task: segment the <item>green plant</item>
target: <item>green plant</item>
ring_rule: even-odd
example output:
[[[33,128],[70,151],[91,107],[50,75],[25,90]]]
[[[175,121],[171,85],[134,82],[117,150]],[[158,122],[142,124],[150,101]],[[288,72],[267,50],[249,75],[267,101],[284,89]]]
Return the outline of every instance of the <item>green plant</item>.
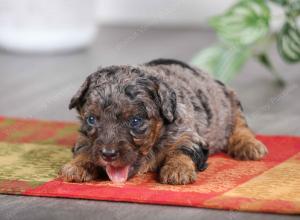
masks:
[[[267,53],[268,48],[275,40],[280,55],[287,63],[295,63],[300,61],[300,33],[297,21],[300,15],[300,0],[240,0],[227,10],[224,14],[211,18],[209,24],[216,32],[220,40],[216,45],[203,50],[193,58],[192,63],[215,75],[215,77],[225,82],[229,81],[238,73],[249,58],[253,57],[262,64],[275,76],[276,82],[280,85],[284,85],[284,81],[273,65]],[[269,2],[272,2],[283,8],[284,14],[284,23],[279,32],[272,32],[270,28],[270,23],[272,18],[270,12]]]

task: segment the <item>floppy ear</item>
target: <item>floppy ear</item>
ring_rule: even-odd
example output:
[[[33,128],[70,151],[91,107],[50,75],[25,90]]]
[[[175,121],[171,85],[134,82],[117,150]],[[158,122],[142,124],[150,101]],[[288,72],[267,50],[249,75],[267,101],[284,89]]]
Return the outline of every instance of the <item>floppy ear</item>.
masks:
[[[148,77],[138,79],[137,81],[137,85],[141,86],[143,89],[149,93],[156,104],[159,108],[162,115],[167,121],[171,123],[175,120],[176,106],[177,106],[176,95],[175,91],[166,83],[161,81],[161,80],[156,77],[152,76],[148,76]]]
[[[87,77],[85,81],[81,86],[74,96],[72,98],[69,104],[69,109],[71,109],[75,107],[77,108],[77,109],[83,105],[83,100],[84,102],[83,98],[89,87],[90,83],[90,77]]]
[[[158,89],[157,93],[159,98],[160,106],[162,114],[168,122],[173,122],[175,118],[176,106],[177,106],[176,95],[175,91],[171,88],[165,83],[164,82],[160,82],[158,85]]]

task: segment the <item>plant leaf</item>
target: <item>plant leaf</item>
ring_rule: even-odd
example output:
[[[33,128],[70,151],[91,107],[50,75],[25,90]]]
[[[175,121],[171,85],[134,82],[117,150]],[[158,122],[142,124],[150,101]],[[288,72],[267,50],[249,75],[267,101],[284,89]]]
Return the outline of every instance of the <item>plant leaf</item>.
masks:
[[[285,86],[285,84],[286,84],[284,80],[277,71],[274,66],[269,57],[266,53],[262,53],[255,55],[255,58],[265,67],[272,73],[276,80],[276,83],[280,86]]]
[[[288,4],[288,0],[270,0],[273,2],[280,5],[284,6]]]
[[[293,1],[291,0],[287,6],[286,10],[286,14],[288,18],[295,19],[296,19],[296,17],[300,15],[300,0],[293,0]]]
[[[250,55],[250,49],[246,48],[227,47],[223,45],[219,46],[218,45],[203,50],[197,55],[196,55],[192,61],[193,64],[198,66],[202,69],[214,75],[218,79],[224,82],[227,82],[233,78],[241,69]]]
[[[277,46],[279,53],[284,60],[288,62],[292,63],[300,61],[300,32],[296,22],[286,22],[283,26],[277,37]]]
[[[215,29],[218,35],[221,39],[227,43],[237,45],[242,45],[244,46],[252,44],[265,36],[269,30],[270,11],[264,0],[241,0],[236,4],[234,5],[222,15],[213,17],[210,22],[211,26]]]

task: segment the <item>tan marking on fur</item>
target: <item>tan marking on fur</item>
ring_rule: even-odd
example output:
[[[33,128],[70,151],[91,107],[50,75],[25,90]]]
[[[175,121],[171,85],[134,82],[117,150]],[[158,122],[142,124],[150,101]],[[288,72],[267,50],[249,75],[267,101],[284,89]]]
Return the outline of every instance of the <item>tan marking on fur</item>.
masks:
[[[197,179],[197,174],[195,164],[189,156],[182,153],[178,148],[182,146],[190,147],[193,145],[192,138],[190,133],[183,133],[178,137],[177,137],[175,142],[166,143],[165,157],[164,163],[161,167],[159,177],[161,183],[177,185],[182,184],[187,184],[192,183]]]
[[[153,120],[151,128],[149,133],[146,138],[138,139],[134,139],[135,144],[139,145],[141,146],[139,151],[142,155],[150,157],[148,154],[151,153],[150,150],[158,139],[161,132],[161,129],[163,125],[163,122],[158,120],[152,119]],[[142,174],[151,171],[156,171],[158,167],[163,159],[165,154],[162,153],[157,155],[152,155],[152,156],[151,160],[147,160],[142,163],[139,168],[138,174]]]
[[[122,110],[122,115],[123,119],[127,120],[132,116],[136,114],[137,111],[138,113],[138,108],[137,110],[136,106],[129,105],[131,104],[129,102],[126,107],[127,108],[122,109],[121,112]]]
[[[191,142],[192,139],[190,134],[188,133],[184,133],[182,134],[176,139],[176,143],[175,144],[171,144],[170,147],[170,149],[173,149],[178,147],[179,146],[187,145],[187,144]]]
[[[64,165],[61,169],[59,173],[60,177],[65,181],[70,182],[85,182],[90,181],[97,178],[97,172],[96,168],[91,162],[91,161],[87,155],[82,154],[77,155],[72,161]]]
[[[174,151],[178,154],[178,151],[175,150],[179,147],[177,146],[182,146],[184,145],[189,146],[191,142],[191,138],[189,134],[187,133],[183,133],[180,137],[172,142],[168,143],[165,143],[164,148],[157,155],[153,156],[152,160],[146,161],[146,163],[141,164],[140,168],[138,173],[140,174],[145,173],[150,171],[152,172],[156,171],[160,166],[161,168],[162,163],[166,157],[167,156],[172,156]],[[160,124],[158,127],[161,126]]]
[[[160,171],[159,178],[160,182],[165,184],[169,184],[176,185],[193,183],[196,180],[197,176],[195,165],[194,163],[189,156],[176,152],[171,153],[173,154],[169,153],[169,154],[164,165],[162,167]]]
[[[265,145],[255,138],[255,136],[253,132],[248,127],[245,119],[242,115],[242,114],[239,109],[235,116],[235,123],[232,135],[230,136],[229,141],[227,152],[229,155],[236,159],[243,160],[259,160],[268,153],[268,151]]]
[[[141,147],[140,146],[140,151],[142,155],[147,155],[149,151],[155,143],[156,142],[158,138],[163,124],[162,121],[156,120],[154,120],[154,122],[152,124],[151,130],[148,136],[144,139]]]

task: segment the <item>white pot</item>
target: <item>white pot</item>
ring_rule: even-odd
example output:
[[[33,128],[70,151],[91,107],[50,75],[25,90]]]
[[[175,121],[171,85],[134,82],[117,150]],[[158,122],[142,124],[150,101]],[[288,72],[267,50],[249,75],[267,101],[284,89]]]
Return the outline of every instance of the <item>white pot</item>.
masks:
[[[97,16],[100,23],[107,25],[140,25],[163,26],[185,26],[204,27],[208,27],[208,19],[213,16],[224,13],[228,8],[237,2],[237,0],[211,0],[207,1],[193,0],[137,0],[97,0]],[[277,18],[271,20],[271,29],[276,30],[282,26],[284,14],[283,9],[275,4],[270,4],[272,16]]]
[[[0,47],[1,47],[7,50],[18,52],[57,52],[74,50],[86,47],[92,42],[97,32],[97,27],[94,9],[94,0],[5,0],[0,0]]]

